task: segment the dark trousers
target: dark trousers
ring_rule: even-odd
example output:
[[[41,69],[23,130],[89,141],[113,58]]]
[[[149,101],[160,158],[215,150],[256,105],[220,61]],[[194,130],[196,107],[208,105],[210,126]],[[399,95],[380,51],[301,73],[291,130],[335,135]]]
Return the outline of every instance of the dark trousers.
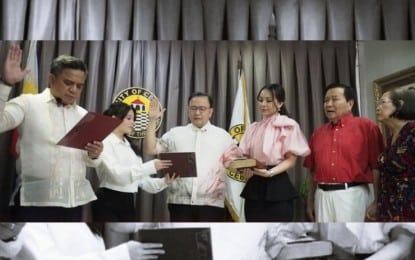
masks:
[[[96,194],[98,198],[96,201],[92,202],[93,219],[97,222],[125,221],[137,221],[137,219],[134,204],[134,193],[121,192],[113,190],[106,188],[100,188]]]
[[[170,221],[173,222],[221,222],[225,221],[225,209],[220,207],[210,206],[189,205],[179,204],[168,204],[168,207],[170,215]]]
[[[20,191],[16,196],[14,200],[15,205],[10,207],[11,217],[10,221],[19,222],[77,222],[82,221],[82,206],[72,207],[74,208],[69,208],[50,206],[21,206],[20,203]]]
[[[248,222],[283,222],[292,221],[294,216],[293,211],[294,211],[293,200],[279,201],[274,201],[268,202],[270,201],[253,200],[245,199],[245,205],[244,210],[247,223]]]

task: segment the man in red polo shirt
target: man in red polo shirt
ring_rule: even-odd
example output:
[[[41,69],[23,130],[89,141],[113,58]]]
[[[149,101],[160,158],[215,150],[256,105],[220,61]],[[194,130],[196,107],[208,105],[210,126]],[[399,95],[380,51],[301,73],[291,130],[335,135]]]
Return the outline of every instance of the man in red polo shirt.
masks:
[[[378,177],[377,164],[377,158],[383,148],[383,139],[378,126],[373,122],[367,119],[353,116],[352,109],[355,99],[354,90],[349,86],[337,83],[333,83],[325,88],[324,112],[330,122],[315,130],[310,140],[311,154],[304,160],[304,167],[311,169],[313,181],[308,193],[307,206],[307,214],[312,221],[325,222],[362,222],[365,218],[365,212],[369,203],[370,196],[369,183],[373,183],[376,190]]]

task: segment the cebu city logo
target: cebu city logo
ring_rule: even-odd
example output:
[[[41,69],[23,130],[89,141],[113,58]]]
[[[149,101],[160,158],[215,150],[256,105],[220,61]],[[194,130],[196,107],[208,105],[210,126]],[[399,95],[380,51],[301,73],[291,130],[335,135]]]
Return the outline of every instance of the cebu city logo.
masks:
[[[150,107],[150,102],[154,99],[158,99],[153,93],[146,89],[139,87],[131,87],[122,91],[115,96],[113,102],[123,102],[130,105],[135,109],[136,113],[135,125],[134,130],[130,137],[135,139],[144,138],[149,121],[148,115]],[[162,116],[157,122],[156,130],[158,130],[162,122]],[[161,104],[159,109],[162,109]]]
[[[243,124],[237,124],[230,128],[229,132],[231,136],[237,143],[239,145],[240,142],[243,135],[244,135],[246,128],[247,127]],[[245,183],[248,181],[247,180],[242,174],[228,170],[226,172],[228,177],[236,181]]]

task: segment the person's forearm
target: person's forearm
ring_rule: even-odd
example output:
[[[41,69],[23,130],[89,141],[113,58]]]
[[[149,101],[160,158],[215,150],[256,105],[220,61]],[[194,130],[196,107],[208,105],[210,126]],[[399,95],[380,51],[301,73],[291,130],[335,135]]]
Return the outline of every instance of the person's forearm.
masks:
[[[409,255],[414,239],[414,235],[405,230],[401,229],[395,229],[391,231],[396,234],[390,235],[393,237],[391,242],[386,245],[377,252],[368,258],[366,260],[394,260],[403,259]]]
[[[156,142],[157,144],[156,131],[156,124],[157,124],[156,120],[150,120],[146,131],[146,135],[144,139],[144,153],[148,154],[149,155],[156,155],[157,153]]]
[[[11,89],[9,86],[5,85],[0,82],[0,133],[7,131],[16,127],[17,126],[17,122],[15,122],[13,117],[8,113],[5,111],[6,105],[7,100],[8,100]]]
[[[290,155],[283,161],[275,167],[274,167],[268,170],[271,171],[275,174],[272,175],[277,175],[286,171],[294,167],[294,164],[295,166],[297,156],[293,155]]]
[[[22,248],[23,245],[21,239],[16,239],[18,240],[7,242],[3,242],[5,241],[0,240],[0,258],[1,260],[4,256],[6,260],[15,256],[19,253]]]

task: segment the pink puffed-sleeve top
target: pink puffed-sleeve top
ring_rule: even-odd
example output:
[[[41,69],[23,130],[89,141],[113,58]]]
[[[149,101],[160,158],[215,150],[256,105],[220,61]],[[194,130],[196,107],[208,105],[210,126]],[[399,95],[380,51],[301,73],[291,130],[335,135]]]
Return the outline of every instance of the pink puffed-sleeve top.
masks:
[[[239,147],[243,154],[248,156],[268,165],[277,165],[285,159],[284,155],[289,152],[298,156],[307,156],[310,152],[308,143],[297,122],[287,116],[277,114],[269,117],[264,117],[262,121],[258,122],[255,122],[248,127],[240,143]]]

